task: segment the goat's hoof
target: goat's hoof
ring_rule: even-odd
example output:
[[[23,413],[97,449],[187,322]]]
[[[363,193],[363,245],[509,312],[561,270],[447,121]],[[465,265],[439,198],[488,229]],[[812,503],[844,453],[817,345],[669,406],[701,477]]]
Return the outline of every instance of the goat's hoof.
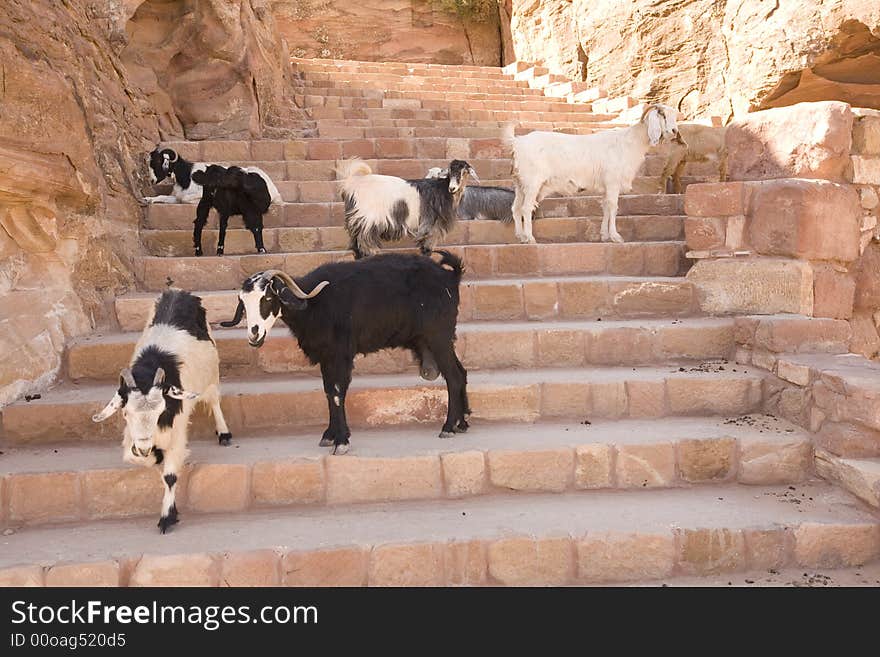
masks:
[[[201,248],[197,248],[196,250],[195,248],[194,255],[198,257],[199,257],[203,255],[202,249]]]
[[[466,433],[469,428],[469,424],[465,419],[461,419],[454,429],[455,433]]]
[[[624,243],[624,240],[620,234],[616,232],[614,232],[610,234],[610,239],[612,242],[619,243]]]
[[[440,438],[443,439],[453,438],[456,434],[455,431],[441,431],[439,435]]]
[[[173,525],[179,523],[177,511],[176,506],[172,506],[167,516],[160,517],[158,524],[159,529],[161,534],[166,534]]]
[[[217,249],[216,254],[218,256],[222,256],[224,253],[224,249],[221,247]]]
[[[267,250],[265,248],[261,247],[262,248],[257,249],[257,252],[261,254],[263,254],[267,253]]]
[[[332,436],[325,434],[319,443],[319,446],[326,447],[335,445],[335,442]]]
[[[228,432],[224,433],[217,433],[218,439],[219,444],[223,446],[228,446],[231,442],[232,434]]]
[[[350,443],[341,443],[339,444],[335,444],[331,453],[333,455],[343,455],[347,454],[350,448]]]

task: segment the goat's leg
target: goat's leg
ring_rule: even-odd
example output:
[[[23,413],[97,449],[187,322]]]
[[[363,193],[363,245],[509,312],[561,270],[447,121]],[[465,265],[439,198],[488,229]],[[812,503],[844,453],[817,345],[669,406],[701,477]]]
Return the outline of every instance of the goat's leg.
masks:
[[[517,236],[521,243],[536,243],[532,230],[532,221],[534,212],[537,207],[539,200],[540,189],[524,188],[521,200],[520,214],[522,230]]]
[[[263,240],[262,231],[262,215],[258,214],[252,214],[250,215],[244,215],[244,220],[247,227],[252,233],[254,237],[255,247],[258,253],[266,253]]]
[[[687,162],[683,159],[678,163],[672,175],[673,189],[673,194],[681,194],[683,190],[682,191],[681,177],[684,171]]]
[[[210,200],[204,197],[197,206],[196,217],[194,221],[193,244],[196,257],[202,255],[202,235],[203,229],[207,221],[211,206]]]
[[[514,200],[511,208],[516,238],[521,241],[523,240],[524,230],[524,217],[523,194],[522,187],[517,180],[515,192]]]
[[[351,433],[347,423],[344,405],[353,367],[353,356],[339,355],[330,363],[321,363],[321,370],[324,388],[328,403],[329,415],[329,426],[325,431],[319,444],[323,446],[333,446],[332,454],[344,455],[349,449],[349,440]]]
[[[606,241],[610,240],[617,243],[621,243],[624,241],[616,229],[616,218],[618,206],[618,200],[619,190],[612,188],[606,188],[605,195],[602,201],[603,215],[603,219],[601,229],[601,237],[602,241]]]
[[[224,254],[225,243],[225,239],[228,225],[229,215],[224,214],[220,214],[219,221],[219,233],[216,254],[219,256]]]
[[[172,429],[171,446],[162,451],[163,455],[163,479],[164,491],[161,514],[158,524],[159,529],[162,534],[166,533],[170,527],[178,522],[178,513],[176,505],[176,487],[178,480],[178,475],[185,461],[188,451],[186,444],[186,422],[179,418]],[[175,428],[178,421],[182,423],[182,429]]]
[[[460,432],[466,431],[469,427],[467,419],[471,414],[472,412],[470,408],[467,393],[467,372],[466,370],[456,355],[455,359],[461,378],[461,393],[462,417],[457,426]]]
[[[219,385],[214,384],[201,395],[206,404],[210,405],[215,424],[216,433],[220,445],[229,445],[232,437],[222,411],[220,402],[221,398]]]
[[[462,392],[464,384],[462,375],[452,342],[436,340],[431,342],[431,350],[434,355],[440,370],[447,384],[448,406],[447,417],[439,435],[442,439],[451,437],[456,433],[461,433],[467,430],[467,423],[464,416],[463,396]]]

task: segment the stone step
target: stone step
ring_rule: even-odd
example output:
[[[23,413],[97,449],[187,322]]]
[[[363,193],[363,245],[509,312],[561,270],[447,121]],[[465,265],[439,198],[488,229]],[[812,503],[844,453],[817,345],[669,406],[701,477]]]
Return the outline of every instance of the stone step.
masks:
[[[352,119],[403,119],[485,121],[553,121],[562,120],[586,124],[598,124],[616,117],[613,113],[596,114],[586,110],[586,105],[553,104],[543,110],[521,110],[516,108],[516,103],[510,103],[514,108],[502,109],[482,109],[478,107],[479,103],[475,103],[472,108],[428,109],[394,108],[389,107],[356,109],[321,107],[307,108],[309,118],[315,121],[332,118],[345,120]]]
[[[764,416],[749,416],[750,423],[719,418],[673,418],[660,421],[650,420],[598,421],[592,424],[549,422],[530,425],[502,424],[476,426],[460,440],[428,440],[415,429],[364,430],[345,458],[330,456],[312,434],[249,436],[226,448],[207,442],[193,441],[191,454],[176,486],[177,504],[188,522],[194,513],[257,511],[262,508],[451,498],[593,489],[657,489],[734,481],[750,485],[797,484],[811,477],[812,447],[807,433],[786,422]],[[160,510],[163,490],[159,468],[132,467],[123,463],[118,445],[65,445],[52,448],[25,447],[6,450],[1,468],[7,493],[0,507],[0,527],[22,528],[51,523],[156,515]]]
[[[695,290],[692,284],[682,277],[557,276],[551,278],[483,279],[463,281],[460,288],[459,322],[501,320],[612,319],[667,317],[686,317],[697,313]],[[117,297],[115,304],[118,323],[123,331],[141,331],[157,297],[156,292],[136,292]],[[202,298],[209,322],[213,324],[229,319],[229,312],[237,305],[238,285],[235,289],[194,292]]]
[[[513,124],[516,134],[524,134],[536,130],[565,132],[575,130],[579,133],[590,134],[594,131],[627,126],[628,125],[609,120],[586,124],[568,121],[561,117],[554,117],[553,121],[449,121],[429,121],[418,119],[325,119],[314,122],[318,128],[326,130],[328,126],[339,128],[343,127],[354,128],[390,128],[432,130],[438,131],[430,134],[420,135],[408,133],[399,136],[480,137],[484,134],[468,134],[462,131],[479,129],[498,130],[490,135],[496,137],[503,134],[506,125]]]
[[[361,71],[355,72],[335,70],[311,70],[303,73],[299,80],[312,84],[323,82],[329,82],[336,86],[343,85],[364,88],[377,85],[387,88],[432,88],[453,90],[470,89],[483,89],[490,87],[501,89],[510,89],[530,87],[528,80],[517,80],[506,76],[479,74],[452,74],[448,72],[431,75],[413,75],[407,72],[393,72]]]
[[[462,363],[471,372],[494,369],[569,366],[661,364],[669,360],[732,358],[735,350],[733,318],[688,318],[684,319],[527,322],[475,322],[458,324],[456,350]],[[214,331],[221,362],[221,376],[237,375],[246,376],[280,372],[320,374],[319,368],[310,364],[300,350],[297,341],[283,327],[274,338],[270,349],[256,350],[247,345],[247,328]],[[73,381],[96,380],[117,381],[120,371],[129,364],[139,332],[94,334],[76,339],[69,345],[66,355],[67,377]],[[415,362],[409,350],[394,349],[358,358],[356,372],[367,374],[417,374]],[[235,303],[227,307],[227,316],[231,318]]]
[[[796,567],[800,569],[850,567],[870,562],[880,556],[880,529],[877,519],[848,494],[827,484],[808,482],[791,490],[786,486],[743,487],[734,484],[651,491],[595,491],[479,497],[462,500],[407,501],[326,508],[283,509],[209,515],[188,514],[170,536],[162,536],[142,518],[79,523],[25,529],[0,538],[0,585],[213,586],[289,585],[298,586],[554,585],[653,580],[664,578]]]
[[[572,113],[590,112],[590,106],[570,104],[561,98],[533,97],[501,93],[482,94],[487,98],[477,99],[468,97],[482,95],[474,92],[427,93],[397,91],[398,97],[390,97],[384,94],[380,97],[346,96],[335,96],[316,93],[302,93],[295,95],[296,103],[304,108],[373,109],[449,110],[526,111]],[[607,116],[609,112],[603,112],[600,116]]]
[[[474,421],[532,422],[548,418],[605,419],[681,416],[738,415],[757,411],[761,401],[761,376],[747,367],[685,361],[658,367],[596,367],[573,369],[523,369],[468,372],[468,393]],[[3,444],[11,446],[16,444],[120,439],[123,424],[119,414],[97,425],[90,418],[111,399],[116,385],[64,383],[36,400],[15,402],[2,409]],[[234,436],[263,430],[281,431],[293,428],[327,426],[327,403],[320,378],[297,373],[223,380],[223,413]],[[426,435],[437,434],[445,417],[446,387],[441,377],[430,383],[412,375],[354,375],[345,409],[357,443],[357,428],[430,423],[422,428]],[[190,437],[214,439],[213,423],[200,406],[191,418]]]
[[[422,100],[460,100],[483,101],[512,100],[517,101],[550,99],[539,90],[526,87],[498,87],[490,84],[478,91],[433,91],[425,89],[384,89],[377,86],[365,87],[347,85],[331,87],[311,85],[307,80],[294,86],[294,94],[308,96],[318,95],[325,98],[384,99],[416,98]]]
[[[391,126],[380,125],[376,122],[361,120],[355,125],[353,121],[342,122],[333,120],[324,120],[316,122],[322,126],[317,128],[319,138],[335,139],[416,138],[444,138],[495,139],[502,136],[503,128],[492,126],[492,122],[485,122],[486,126],[480,126],[481,122],[475,122],[477,126],[455,124],[444,121],[451,127],[431,126]],[[591,134],[607,127],[615,127],[608,124],[571,124],[564,121],[554,122],[517,124],[516,134],[524,134],[533,130],[543,130],[576,134]]]
[[[561,275],[609,274],[627,276],[678,276],[686,271],[683,242],[666,242],[535,244],[500,244],[451,246],[446,249],[461,256],[466,269],[464,279],[539,276],[551,278]],[[268,269],[281,269],[293,276],[301,276],[323,263],[353,259],[352,253],[347,250],[299,253],[279,253],[171,258],[147,256],[136,259],[135,266],[137,277],[144,291],[162,290],[171,285],[187,289],[237,289],[248,275]]]
[[[304,71],[340,71],[352,73],[365,74],[372,72],[387,73],[395,73],[426,77],[435,75],[455,77],[470,77],[474,75],[482,75],[486,77],[502,77],[507,76],[500,67],[490,66],[460,65],[451,65],[428,63],[388,62],[372,61],[368,62],[351,60],[299,58],[293,57],[290,62],[296,69]]]
[[[346,250],[349,246],[349,235],[343,226],[291,227],[267,228],[263,230],[264,243],[269,252],[306,252],[328,250]],[[601,217],[584,217],[580,218],[543,218],[533,221],[533,232],[539,243],[588,242],[600,242]],[[650,241],[671,241],[683,239],[683,217],[674,215],[657,216],[638,215],[618,217],[617,224],[619,232],[627,242]],[[476,244],[500,244],[516,242],[513,224],[490,220],[458,221],[443,240],[446,245]],[[141,229],[140,237],[150,255],[167,257],[190,256],[193,252],[191,227],[176,229]],[[252,233],[240,227],[241,222],[236,218],[231,220],[225,243],[225,253],[229,255],[251,254],[255,251]],[[203,231],[202,242],[204,253],[215,253],[218,230],[210,228]],[[389,247],[414,248],[414,242],[408,238],[400,241],[388,243]],[[209,217],[209,226],[217,226],[216,214]]]
[[[344,222],[344,204],[340,201],[328,202],[302,202],[273,204],[263,218],[263,228],[292,227],[342,226]],[[683,216],[683,195],[632,194],[619,196],[618,214],[622,216],[638,215]],[[601,198],[596,196],[546,197],[539,205],[536,215],[537,219],[546,218],[596,217],[602,215]],[[195,204],[151,204],[146,209],[143,227],[149,229],[183,229],[191,227],[195,216]],[[429,168],[423,168],[421,178]]]
[[[818,447],[815,451],[815,470],[823,478],[844,488],[873,507],[880,509],[880,458],[843,458]]]

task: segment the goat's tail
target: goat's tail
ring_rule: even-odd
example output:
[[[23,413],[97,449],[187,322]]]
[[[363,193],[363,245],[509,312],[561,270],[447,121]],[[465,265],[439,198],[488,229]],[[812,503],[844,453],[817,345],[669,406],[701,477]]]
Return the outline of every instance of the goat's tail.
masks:
[[[432,255],[435,254],[440,256],[440,260],[436,262],[443,268],[453,272],[457,283],[459,282],[465,270],[461,260],[459,257],[445,250],[434,250]]]
[[[346,180],[355,176],[362,176],[371,175],[372,171],[369,165],[361,159],[356,157],[342,161],[335,169],[336,173],[337,179],[341,181]]]

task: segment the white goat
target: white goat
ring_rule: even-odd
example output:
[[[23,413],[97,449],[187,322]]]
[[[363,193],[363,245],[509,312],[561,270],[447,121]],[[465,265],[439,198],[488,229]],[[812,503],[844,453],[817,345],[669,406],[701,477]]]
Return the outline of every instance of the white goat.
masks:
[[[550,195],[571,195],[583,190],[602,194],[603,219],[601,229],[602,241],[624,242],[616,228],[616,218],[619,195],[630,191],[635,177],[643,163],[649,148],[658,145],[662,139],[678,139],[675,109],[664,105],[652,104],[646,107],[639,122],[631,127],[608,130],[588,135],[573,135],[562,133],[537,131],[518,137],[513,136],[513,125],[508,123],[505,138],[512,145],[515,192],[513,215],[516,234],[522,243],[535,243],[532,228],[532,215],[541,200]]]

